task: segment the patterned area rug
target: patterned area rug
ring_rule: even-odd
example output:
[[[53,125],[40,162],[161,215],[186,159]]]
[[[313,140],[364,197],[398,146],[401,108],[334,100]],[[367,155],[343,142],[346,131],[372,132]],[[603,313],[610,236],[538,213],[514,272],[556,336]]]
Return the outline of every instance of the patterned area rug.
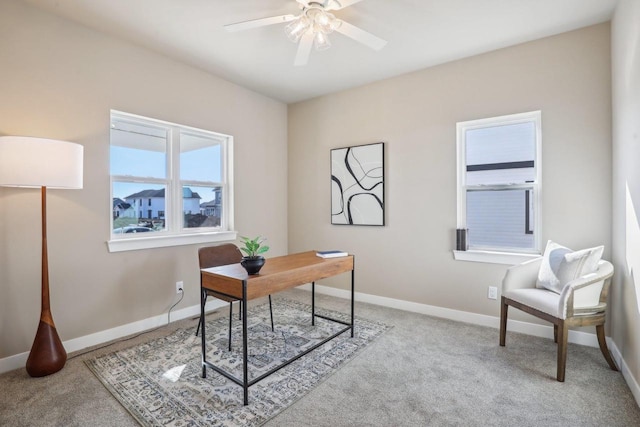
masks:
[[[180,329],[165,337],[86,361],[87,365],[123,406],[144,426],[254,426],[262,424],[285,409],[338,369],[384,332],[389,326],[356,317],[354,339],[347,331],[249,388],[249,405],[243,406],[243,388],[211,370],[207,369],[207,379],[202,379],[200,338],[194,335],[194,328]],[[249,378],[255,378],[282,362],[301,352],[341,329],[345,325],[316,318],[315,326],[311,326],[311,306],[285,299],[275,299],[273,304],[275,332],[271,331],[268,303],[250,308],[248,317],[249,355]],[[242,338],[241,323],[235,314],[233,323],[232,352],[228,351],[228,315],[207,322],[207,360],[242,379]],[[315,308],[317,313],[349,322],[349,314]]]

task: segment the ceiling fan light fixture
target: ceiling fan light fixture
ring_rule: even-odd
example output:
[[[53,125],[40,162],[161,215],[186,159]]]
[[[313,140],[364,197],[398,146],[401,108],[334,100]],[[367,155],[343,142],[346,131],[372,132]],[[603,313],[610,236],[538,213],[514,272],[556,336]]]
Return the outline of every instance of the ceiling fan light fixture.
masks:
[[[333,15],[320,10],[316,14],[314,19],[315,23],[321,27],[328,27],[330,23],[331,20],[336,18]]]
[[[295,43],[298,43],[303,34],[311,27],[311,23],[305,15],[301,15],[290,23],[284,28],[285,33],[290,40]]]
[[[323,10],[318,8],[310,8],[305,11],[306,15],[312,23],[314,33],[321,32],[328,34],[334,31],[333,23],[336,19],[334,15]]]
[[[314,41],[314,45],[316,50],[319,51],[325,50],[330,48],[331,44],[329,40],[328,35],[322,32],[318,32],[315,34]]]

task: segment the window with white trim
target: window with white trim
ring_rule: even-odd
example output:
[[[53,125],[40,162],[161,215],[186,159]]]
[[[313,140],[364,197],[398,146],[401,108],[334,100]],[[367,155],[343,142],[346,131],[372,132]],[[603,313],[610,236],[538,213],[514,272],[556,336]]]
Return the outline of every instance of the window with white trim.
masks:
[[[233,202],[231,164],[232,136],[120,112],[112,111],[110,137],[110,166],[112,206],[110,251],[116,251],[235,239],[232,225]],[[122,242],[128,239],[136,242],[132,246]]]
[[[541,131],[541,111],[530,112],[457,123],[457,156],[458,196],[457,227],[466,231],[466,243],[469,251],[540,253]]]

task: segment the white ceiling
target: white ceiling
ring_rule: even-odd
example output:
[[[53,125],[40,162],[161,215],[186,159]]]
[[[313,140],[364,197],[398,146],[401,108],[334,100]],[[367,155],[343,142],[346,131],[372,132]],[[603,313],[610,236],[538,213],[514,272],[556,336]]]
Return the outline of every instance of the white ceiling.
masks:
[[[283,102],[290,103],[357,86],[465,57],[595,24],[609,20],[618,0],[363,0],[334,14],[340,18],[388,41],[387,46],[376,52],[340,34],[330,34],[332,47],[325,51],[312,51],[308,66],[293,67],[297,46],[288,40],[281,24],[233,33],[227,32],[222,25],[247,20],[299,12],[296,0],[22,0],[115,37],[134,43],[196,67]]]

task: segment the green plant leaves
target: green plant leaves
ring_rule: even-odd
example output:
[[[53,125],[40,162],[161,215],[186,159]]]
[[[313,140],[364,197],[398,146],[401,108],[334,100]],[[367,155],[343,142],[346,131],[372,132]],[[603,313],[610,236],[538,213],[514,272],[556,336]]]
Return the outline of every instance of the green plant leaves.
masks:
[[[241,239],[244,246],[239,248],[249,257],[255,257],[269,250],[269,246],[261,244],[267,239],[260,236],[252,239],[247,237],[241,236]]]

